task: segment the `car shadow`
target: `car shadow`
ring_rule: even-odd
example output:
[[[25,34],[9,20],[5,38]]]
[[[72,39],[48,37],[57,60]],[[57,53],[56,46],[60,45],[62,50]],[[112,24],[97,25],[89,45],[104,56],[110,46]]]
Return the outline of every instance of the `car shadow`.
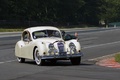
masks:
[[[61,60],[59,61],[55,62],[57,63],[52,63],[48,61],[47,61],[41,66],[90,66],[96,64],[93,62],[87,62],[85,61],[84,63],[84,61],[80,63],[82,64],[78,65],[72,65],[70,61],[69,60],[65,61]],[[25,64],[35,65],[37,64],[33,61],[25,61]]]

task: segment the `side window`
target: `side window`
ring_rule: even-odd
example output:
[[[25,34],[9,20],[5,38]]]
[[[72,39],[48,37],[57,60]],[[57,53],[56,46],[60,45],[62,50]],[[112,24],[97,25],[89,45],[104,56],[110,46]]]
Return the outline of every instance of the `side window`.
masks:
[[[31,40],[29,32],[25,31],[24,33],[23,31],[22,38],[23,36],[23,41],[25,41],[26,42]]]

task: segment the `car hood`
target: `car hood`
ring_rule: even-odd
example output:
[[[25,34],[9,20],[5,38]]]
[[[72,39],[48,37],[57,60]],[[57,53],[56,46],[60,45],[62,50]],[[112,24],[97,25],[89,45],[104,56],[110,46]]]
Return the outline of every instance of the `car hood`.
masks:
[[[48,38],[44,38],[36,39],[36,41],[41,42],[49,43],[53,43],[57,41],[63,41],[63,39],[54,37],[50,37]]]
[[[57,51],[60,52],[64,52],[65,51],[64,46],[64,40],[61,38],[52,37],[48,38],[44,38],[36,39],[36,42],[42,42],[46,48],[46,52],[50,52],[48,51],[50,50],[48,45],[50,45],[52,43]]]

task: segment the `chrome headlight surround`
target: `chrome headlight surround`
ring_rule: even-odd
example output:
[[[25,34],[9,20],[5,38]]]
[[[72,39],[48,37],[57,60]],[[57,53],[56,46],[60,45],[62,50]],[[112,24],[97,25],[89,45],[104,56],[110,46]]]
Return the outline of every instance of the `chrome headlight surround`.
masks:
[[[71,50],[76,49],[76,47],[74,43],[72,41],[69,45],[70,49],[73,49]]]
[[[69,44],[70,50],[70,54],[76,54],[77,53],[75,44],[72,42]]]
[[[48,46],[50,50],[53,50],[54,49],[54,45],[51,43],[50,42],[49,46]]]
[[[51,43],[48,45],[49,49],[48,53],[50,53],[50,55],[56,55],[56,53],[58,53],[57,49],[55,49],[54,44]]]

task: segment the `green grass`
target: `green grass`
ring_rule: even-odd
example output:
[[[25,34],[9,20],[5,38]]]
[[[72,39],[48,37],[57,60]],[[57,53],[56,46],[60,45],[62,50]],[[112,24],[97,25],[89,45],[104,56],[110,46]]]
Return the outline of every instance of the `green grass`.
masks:
[[[0,28],[0,32],[16,32],[23,31],[23,29],[6,29]]]
[[[116,54],[115,57],[115,61],[120,63],[120,52]]]

